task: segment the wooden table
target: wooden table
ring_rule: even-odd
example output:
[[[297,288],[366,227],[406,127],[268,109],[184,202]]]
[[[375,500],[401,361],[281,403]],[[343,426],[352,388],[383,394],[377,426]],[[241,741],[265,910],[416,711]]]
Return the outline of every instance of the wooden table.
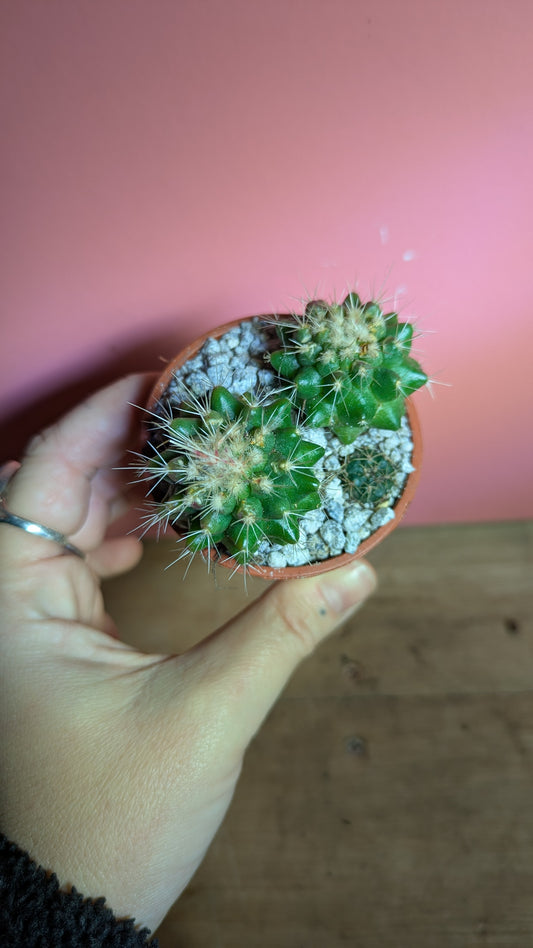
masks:
[[[380,590],[356,617],[300,667],[249,749],[233,805],[200,870],[159,929],[160,948],[342,948],[530,948],[533,944],[533,522],[399,529],[369,557],[379,571]],[[262,580],[251,581],[247,598],[238,577],[216,588],[201,566],[193,567],[184,584],[179,566],[163,571],[172,556],[172,543],[148,544],[143,562],[133,573],[106,584],[107,602],[127,641],[148,650],[178,651],[205,635],[265,589]]]

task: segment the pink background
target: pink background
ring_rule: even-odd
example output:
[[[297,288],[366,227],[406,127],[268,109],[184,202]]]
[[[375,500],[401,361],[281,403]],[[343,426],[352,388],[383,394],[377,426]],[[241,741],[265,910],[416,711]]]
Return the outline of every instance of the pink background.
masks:
[[[419,355],[437,384],[417,396],[426,443],[422,482],[408,519],[413,523],[529,517],[533,515],[532,398],[533,317],[531,312],[533,89],[533,4],[528,0],[371,0],[151,0],[19,0],[1,5],[2,135],[2,454],[16,455],[27,435],[93,387],[131,369],[153,368],[204,329],[242,315],[290,308],[306,291],[339,296],[355,281],[363,294],[382,290],[419,322]]]

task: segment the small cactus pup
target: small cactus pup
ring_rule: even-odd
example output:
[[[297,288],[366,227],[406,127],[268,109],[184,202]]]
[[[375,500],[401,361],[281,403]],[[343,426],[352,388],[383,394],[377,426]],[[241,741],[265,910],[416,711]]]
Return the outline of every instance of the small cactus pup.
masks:
[[[150,422],[150,441],[145,451],[146,463],[138,466],[138,473],[144,480],[153,481],[154,512],[147,523],[171,526],[182,536],[188,554],[206,550],[209,561],[212,550],[220,558],[229,557],[245,568],[254,562],[254,555],[261,541],[266,539],[280,543],[297,543],[299,536],[299,518],[305,513],[320,507],[319,482],[312,469],[324,454],[324,447],[304,440],[294,423],[294,406],[287,396],[277,395],[266,401],[255,398],[249,393],[239,396],[219,384],[200,399],[189,391],[177,406],[167,405],[164,413]]]
[[[380,447],[373,445],[357,446],[353,453],[346,457],[344,464],[341,470],[341,479],[346,487],[349,497],[375,509],[388,506],[397,488],[398,478],[400,474],[400,466],[388,457]]]
[[[414,326],[408,322],[400,322],[396,312],[384,313],[376,301],[363,303],[357,293],[351,291],[342,303],[328,303],[322,300],[312,300],[307,303],[303,315],[276,321],[276,327],[280,344],[269,356],[272,367],[293,386],[295,402],[304,409],[308,425],[330,428],[343,444],[349,444],[370,427],[398,431],[405,412],[406,398],[429,380],[419,363],[410,355]]]

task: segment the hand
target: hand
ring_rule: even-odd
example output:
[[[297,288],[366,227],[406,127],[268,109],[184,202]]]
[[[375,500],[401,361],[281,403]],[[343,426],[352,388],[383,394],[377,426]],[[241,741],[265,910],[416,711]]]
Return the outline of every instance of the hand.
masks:
[[[135,566],[142,553],[141,543],[133,537],[105,539],[106,528],[125,507],[127,474],[116,469],[139,435],[139,420],[131,404],[143,404],[150,379],[131,375],[95,395],[33,441],[8,488],[7,505],[12,512],[60,531],[88,556],[84,559],[65,553],[58,544],[0,523],[0,668],[0,724],[3,738],[0,750],[0,829],[44,867],[55,871],[62,885],[72,884],[87,897],[105,896],[116,916],[131,916],[154,931],[198,867],[230,803],[247,745],[298,663],[357,607],[375,587],[372,569],[360,563],[316,578],[279,583],[219,631],[183,655],[145,655],[121,642],[103,603],[99,581]]]

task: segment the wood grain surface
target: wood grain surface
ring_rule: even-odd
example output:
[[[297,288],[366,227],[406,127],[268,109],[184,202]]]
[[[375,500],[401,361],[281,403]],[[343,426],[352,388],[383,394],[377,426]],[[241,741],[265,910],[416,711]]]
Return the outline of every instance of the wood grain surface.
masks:
[[[361,612],[299,668],[249,749],[233,805],[201,868],[158,930],[161,948],[504,948],[530,948],[533,944],[533,522],[399,529],[369,556],[379,572],[380,590]],[[262,580],[251,581],[246,595],[239,577],[230,580],[221,569],[217,586],[198,563],[184,582],[180,565],[164,570],[173,557],[172,541],[147,544],[143,563],[129,575],[106,583],[107,604],[127,641],[147,650],[181,651],[211,631],[266,589]]]

